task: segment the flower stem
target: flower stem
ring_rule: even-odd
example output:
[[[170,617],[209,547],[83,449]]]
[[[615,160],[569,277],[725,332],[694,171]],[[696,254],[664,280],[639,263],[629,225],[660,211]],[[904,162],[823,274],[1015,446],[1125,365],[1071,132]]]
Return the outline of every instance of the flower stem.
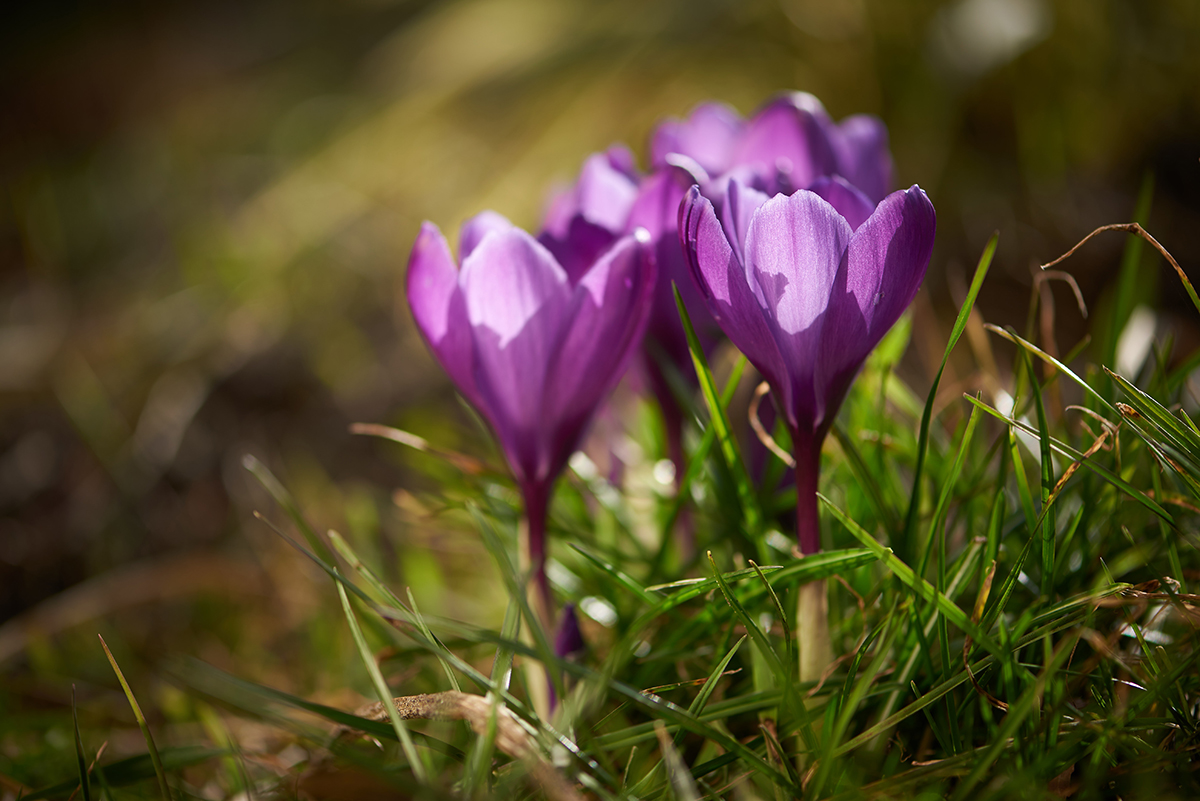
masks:
[[[546,571],[546,525],[549,501],[549,487],[539,483],[533,483],[524,487],[524,494],[528,541],[527,545],[530,563],[531,600],[535,608],[535,613],[548,636],[554,633],[554,610],[553,599]]]
[[[798,544],[802,554],[808,555],[820,552],[820,537],[817,493],[819,475],[821,446],[824,439],[824,432],[806,432],[797,430],[792,433],[796,466],[794,471],[797,494],[796,523]]]
[[[799,678],[801,682],[814,682],[819,680],[833,659],[832,648],[828,626],[828,605],[826,580],[819,580],[800,586],[797,609],[797,642],[799,653]],[[821,448],[826,432],[820,429],[816,432],[793,431],[793,442],[796,465],[795,474],[797,493],[796,525],[800,553],[807,557],[820,551],[820,536],[817,492],[818,486]]]

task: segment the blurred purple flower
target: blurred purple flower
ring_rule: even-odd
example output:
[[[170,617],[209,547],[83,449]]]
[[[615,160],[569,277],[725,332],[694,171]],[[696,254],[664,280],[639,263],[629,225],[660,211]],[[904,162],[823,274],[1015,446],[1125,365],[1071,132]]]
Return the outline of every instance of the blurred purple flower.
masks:
[[[574,281],[595,262],[596,258],[623,234],[634,232],[627,225],[632,207],[638,192],[638,176],[633,155],[625,146],[615,146],[603,153],[593,154],[586,160],[576,183],[552,198],[546,212],[538,239],[560,263]]]
[[[528,524],[529,551],[545,614],[553,615],[544,569],[546,512],[552,485],[578,445],[596,409],[619,378],[644,329],[655,280],[653,256],[645,232],[617,238],[585,266],[573,252],[574,269],[568,270],[545,246],[495,212],[485,212],[469,220],[460,231],[459,269],[441,232],[433,223],[424,223],[408,260],[407,295],[414,319],[436,357],[469,402],[479,410],[493,428],[523,494]]]
[[[692,187],[680,208],[680,237],[711,312],[732,342],[747,356],[772,387],[778,409],[793,434],[798,495],[797,534],[802,554],[819,550],[816,493],[821,446],[847,390],[866,357],[909,305],[924,277],[932,249],[936,222],[933,206],[919,186],[891,194],[876,205],[842,178],[817,179],[811,189],[772,197],[731,179],[719,216],[713,204]]]
[[[817,98],[808,93],[794,92],[777,96],[744,122],[732,108],[711,102],[698,106],[686,120],[669,120],[661,124],[652,137],[652,165],[656,170],[673,162],[673,156],[686,156],[705,170],[711,183],[701,182],[703,193],[716,202],[724,192],[724,185],[731,176],[771,195],[781,192],[787,195],[825,176],[840,175],[876,204],[891,190],[892,168],[886,127],[880,119],[869,115],[854,115],[835,123]]]
[[[679,286],[704,342],[712,342],[719,330],[709,317],[678,242],[678,209],[689,187],[699,180],[708,180],[706,171],[686,157],[672,157],[674,163],[643,177],[637,174],[632,154],[621,145],[588,157],[575,184],[551,200],[538,238],[572,276],[620,237],[641,230],[648,232],[659,276],[654,290],[642,361],[646,378],[663,411],[669,455],[676,466],[676,477],[683,477],[682,413],[662,363],[678,364],[682,375],[693,379],[687,344],[672,295],[672,281]]]
[[[562,659],[576,656],[586,649],[586,644],[578,620],[575,604],[569,603],[564,606],[555,635],[554,646],[554,654]]]

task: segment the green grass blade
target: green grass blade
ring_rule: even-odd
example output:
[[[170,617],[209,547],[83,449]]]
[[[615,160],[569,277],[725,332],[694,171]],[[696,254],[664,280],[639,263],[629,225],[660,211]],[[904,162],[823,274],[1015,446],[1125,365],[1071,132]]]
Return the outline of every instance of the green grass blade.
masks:
[[[944,556],[944,523],[948,508],[963,467],[978,421],[974,410],[972,410],[955,459],[950,471],[944,480],[936,508],[928,530],[927,539],[916,574],[921,576],[925,574],[931,552],[939,549],[939,560]],[[939,577],[944,567],[944,561],[939,568]]]
[[[133,693],[120,668],[102,636],[98,635],[103,649],[110,664],[116,675],[129,703],[144,737],[158,784],[160,793],[165,801],[172,801],[172,798],[161,759],[148,724]]]
[[[776,686],[782,688],[788,685],[788,671],[771,645],[765,634],[733,593],[717,567],[711,551],[707,555],[716,582],[725,601],[745,628],[761,654],[768,664],[777,682]]]
[[[998,335],[1041,359],[1054,367],[1069,378],[1097,401],[1100,405],[1113,419],[1117,419],[1118,413],[1115,407],[1098,392],[1061,361],[1019,336],[1014,331],[991,324],[985,324],[985,329]]]
[[[950,355],[966,327],[970,314],[991,264],[997,247],[999,235],[996,231],[988,241],[980,258],[966,298],[961,306],[940,365],[932,383],[922,414],[918,438],[916,461],[913,477],[913,484],[902,534],[896,546],[905,554],[911,544],[921,500],[921,487],[933,407],[940,380]]]
[[[74,740],[79,778],[79,787],[83,801],[91,801],[91,792],[85,754],[81,737],[76,699],[76,688],[72,683],[71,704]]]
[[[335,550],[376,593],[395,607],[403,608],[404,604],[361,560],[345,539],[337,531],[329,530],[328,537]],[[410,591],[408,595],[413,619],[416,624],[426,638],[448,652],[444,645],[434,636],[417,610]],[[453,690],[461,690],[457,677],[443,655],[439,653],[435,654]],[[349,585],[344,580],[337,583]]]
[[[387,714],[415,777],[422,785],[427,782],[424,763],[422,762],[406,725],[400,717],[393,701],[393,696],[386,683],[362,632],[352,608],[343,583],[337,582],[337,588],[343,611],[349,624],[355,644],[379,700]]]
[[[762,570],[753,560],[748,560],[751,566],[761,580],[762,585],[772,600],[780,620],[784,635],[785,647],[785,663],[788,667],[790,673],[792,666],[797,665],[798,656],[795,652],[791,628],[787,615],[781,602],[773,587]]]
[[[734,481],[748,532],[752,541],[757,542],[762,529],[763,519],[757,496],[743,463],[724,407],[721,403],[710,368],[678,289],[673,286],[675,299],[703,396],[710,413],[710,424],[715,430],[715,436]]]
[[[311,549],[327,563],[333,563],[333,555],[304,516],[293,496],[265,465],[248,453],[243,458],[243,465],[259,482],[285,512],[302,534]]]
[[[877,479],[856,444],[839,423],[835,422],[831,432],[845,454],[852,472],[861,487],[866,491],[866,495],[888,532],[898,531],[899,522],[894,508],[885,500],[883,491]]]
[[[729,664],[749,635],[743,635],[729,650],[725,655],[714,667],[701,687],[696,697],[688,707],[688,712],[693,715],[699,717],[703,712],[709,700],[716,689],[719,681]]]
[[[622,570],[601,559],[576,543],[568,543],[570,547],[591,563],[604,575],[610,578],[614,584],[632,594],[645,604],[651,606],[658,604],[659,598],[649,592],[638,582]]]
[[[818,493],[818,497],[855,538],[874,551],[896,577],[918,597],[933,604],[953,624],[994,655],[999,655],[1001,651],[998,645],[972,622],[969,618],[956,604],[923,578],[916,575],[912,568],[897,557],[890,548],[881,545],[829,499]]]
[[[1040,447],[1041,552],[1042,558],[1042,590],[1049,598],[1054,596],[1054,567],[1055,529],[1054,514],[1050,502],[1055,483],[1052,461],[1048,422],[1042,393],[1032,361],[1027,359],[1038,426],[1038,435]]]
[[[1055,451],[1075,461],[1080,461],[1082,465],[1163,519],[1172,526],[1176,525],[1173,516],[1154,500],[1111,471],[1089,458],[1085,458],[1083,453],[1051,436],[1050,441]],[[1037,431],[1021,421],[1009,417],[978,399],[965,395],[966,399],[997,419],[1014,428],[1018,429],[1037,437]],[[1036,518],[1032,523],[1036,530]]]

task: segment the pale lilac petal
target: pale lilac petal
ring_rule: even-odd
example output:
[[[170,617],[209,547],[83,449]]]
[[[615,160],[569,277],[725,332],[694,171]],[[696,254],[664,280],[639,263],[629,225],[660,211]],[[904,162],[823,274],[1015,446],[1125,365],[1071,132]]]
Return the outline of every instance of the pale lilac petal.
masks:
[[[406,293],[415,322],[436,357],[452,380],[472,403],[478,403],[479,395],[474,380],[473,344],[463,296],[459,289],[459,273],[444,237],[435,224],[424,222],[410,256],[406,280]]]
[[[655,268],[649,241],[642,231],[642,237],[622,237],[581,279],[567,308],[564,333],[546,377],[543,413],[550,439],[545,450],[549,461],[540,467],[553,475],[577,447],[584,430],[599,404],[613,387],[640,341],[645,325],[655,278]]]
[[[707,177],[702,169],[689,159],[673,154],[668,160],[671,165],[660,169],[644,180],[629,220],[631,234],[639,227],[649,233],[654,250],[658,276],[656,280],[646,333],[647,345],[657,351],[645,364],[654,391],[667,414],[672,413],[674,400],[659,363],[664,358],[681,367],[687,377],[695,376],[689,368],[688,346],[674,298],[673,285],[678,287],[703,346],[709,347],[720,332],[708,311],[707,306],[692,275],[678,236],[679,205],[690,187]]]
[[[638,178],[636,159],[631,150],[623,144],[616,144],[607,149],[604,154],[611,167],[636,182]]]
[[[835,410],[863,361],[910,304],[924,277],[932,250],[936,225],[936,216],[932,205],[923,191],[915,186],[908,190],[891,194],[880,203],[875,212],[855,233],[849,244],[847,264],[832,294],[823,335],[825,355],[817,387]]]
[[[496,212],[488,210],[480,213],[465,222],[460,230],[459,241],[459,261],[465,260],[472,253],[487,234],[493,231],[504,231],[514,228],[513,224],[504,216]]]
[[[817,99],[805,93],[793,93],[776,99],[759,111],[747,124],[733,155],[733,164],[755,166],[767,176],[777,171],[785,175],[792,188],[805,188],[818,177],[835,173],[838,167],[837,156],[830,138],[831,120]]]
[[[575,217],[577,210],[576,192],[574,186],[560,187],[554,189],[549,195],[542,218],[542,235],[549,234],[557,239],[565,237],[571,220]]]
[[[714,318],[729,338],[779,393],[785,408],[791,408],[792,387],[788,377],[788,367],[766,317],[767,313],[748,283],[746,271],[732,249],[710,201],[700,195],[698,187],[692,187],[680,208],[680,238],[689,257],[689,264]]]
[[[834,137],[839,165],[838,172],[874,202],[878,202],[891,191],[893,168],[887,129],[882,120],[870,115],[855,115],[843,119],[838,125],[838,135]]]
[[[586,160],[578,181],[572,189],[555,197],[550,204],[539,240],[553,255],[574,283],[626,229],[631,209],[638,194],[632,154],[624,147],[613,147],[607,152],[594,154]]]
[[[831,205],[813,192],[800,191],[790,196],[778,195],[761,206],[750,225],[746,238],[746,270],[756,281],[767,308],[766,317],[788,369],[793,395],[784,406],[793,428],[803,419],[819,419],[823,405],[814,385],[817,363],[825,357],[821,347],[821,328],[835,278],[845,259],[852,232],[846,221]]]
[[[857,230],[860,225],[868,219],[874,210],[875,204],[861,191],[840,176],[818,178],[809,189],[829,202],[846,220],[852,230]]]
[[[724,104],[706,103],[696,108],[687,120],[668,120],[659,126],[652,137],[651,152],[652,165],[657,168],[666,165],[670,154],[680,154],[695,160],[707,173],[716,174],[726,171],[731,166],[731,156],[743,124],[737,112]]]
[[[540,461],[540,432],[545,426],[541,400],[546,378],[546,370],[561,338],[571,293],[566,274],[543,247],[522,230],[514,228],[489,234],[463,263],[460,281],[475,345],[475,383],[483,401],[479,409],[489,418],[503,445],[515,472],[521,480],[533,478]]]
[[[703,173],[699,176],[682,166],[668,165],[657,170],[642,181],[628,217],[625,232],[630,234],[640,228],[646,230],[652,239],[656,240],[665,235],[673,236],[677,228],[679,206],[688,189],[706,178]]]
[[[606,154],[594,154],[586,160],[576,187],[577,214],[592,223],[613,232],[619,232],[624,230],[630,209],[637,194],[637,185],[629,175],[616,168]]]
[[[728,182],[721,210],[721,220],[727,237],[737,257],[743,258],[747,231],[756,212],[770,198],[767,194],[745,185],[735,178]]]

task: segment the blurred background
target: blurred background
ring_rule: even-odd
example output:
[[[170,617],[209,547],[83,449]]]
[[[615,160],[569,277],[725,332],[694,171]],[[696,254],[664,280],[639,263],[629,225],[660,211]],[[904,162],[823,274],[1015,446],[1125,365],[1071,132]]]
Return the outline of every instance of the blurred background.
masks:
[[[587,153],[625,141],[645,164],[646,139],[658,119],[717,98],[748,114],[778,90],[799,89],[817,94],[835,119],[860,111],[880,115],[890,128],[899,186],[920,183],[937,206],[940,227],[928,278],[917,302],[904,376],[923,395],[979,252],[994,229],[1001,233],[998,258],[978,306],[986,321],[1025,327],[1033,272],[1099,225],[1132,220],[1139,191],[1153,184],[1148,228],[1196,278],[1200,257],[1200,5],[1191,0],[685,0],[651,3],[628,0],[350,0],[85,3],[61,1],[14,6],[0,34],[0,632],[0,710],[63,709],[69,680],[110,683],[92,632],[116,630],[140,658],[179,650],[311,692],[324,688],[287,644],[298,637],[318,650],[338,640],[314,624],[314,606],[333,606],[326,584],[314,598],[312,571],[250,514],[273,506],[242,465],[250,453],[280,475],[319,529],[336,528],[372,550],[390,579],[442,614],[470,619],[487,609],[487,588],[445,589],[455,564],[480,558],[473,537],[419,525],[420,491],[436,486],[422,455],[347,432],[355,420],[394,424],[448,447],[496,458],[418,338],[398,293],[409,248],[423,218],[452,234],[465,217],[490,207],[531,228],[554,184],[570,181]],[[1125,311],[1144,301],[1154,330],[1173,333],[1183,356],[1200,340],[1194,316],[1173,272],[1147,250]],[[1111,233],[1068,261],[1094,317],[1110,305],[1124,237]],[[1059,283],[1056,330],[1064,353],[1092,327]],[[951,391],[961,393],[974,355],[960,346]]]

